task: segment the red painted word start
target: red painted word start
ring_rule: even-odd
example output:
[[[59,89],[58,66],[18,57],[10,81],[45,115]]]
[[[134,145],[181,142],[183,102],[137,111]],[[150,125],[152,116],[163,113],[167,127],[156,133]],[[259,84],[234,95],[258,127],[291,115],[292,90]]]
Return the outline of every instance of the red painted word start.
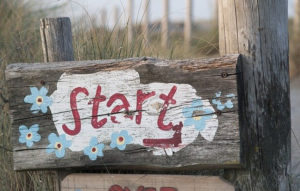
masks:
[[[166,148],[171,147],[177,147],[181,142],[181,132],[183,125],[181,121],[178,125],[173,125],[173,123],[164,124],[164,119],[168,108],[170,104],[176,104],[176,100],[173,98],[177,90],[177,86],[173,86],[168,94],[160,94],[159,98],[163,100],[164,102],[157,121],[158,128],[164,131],[168,131],[173,130],[175,132],[172,138],[168,139],[144,139],[142,143],[146,146]],[[67,125],[63,124],[62,128],[65,133],[69,135],[74,136],[80,133],[81,129],[81,119],[77,107],[77,94],[82,93],[89,97],[89,93],[87,89],[82,87],[78,87],[73,89],[70,95],[70,105],[75,124],[75,128],[73,129],[68,128]],[[101,87],[102,86],[98,85],[95,96],[89,104],[93,104],[92,111],[92,116],[91,123],[94,129],[98,129],[103,127],[109,119],[105,118],[98,120],[98,114],[100,103],[106,101],[107,99],[106,95],[101,95]],[[123,104],[115,106],[111,111],[111,114],[117,114],[121,112],[121,110],[125,110],[126,115],[125,113],[124,117],[133,120],[134,116],[129,114],[129,110],[130,104],[128,100],[124,94],[119,93],[115,93],[107,100],[106,107],[110,108],[116,100],[120,100]],[[137,114],[135,117],[136,124],[140,125],[142,120],[142,112],[143,110],[142,105],[144,101],[156,95],[155,90],[149,93],[145,93],[141,90],[137,90],[136,96],[137,96],[136,108]],[[110,116],[111,122],[116,124],[121,123],[117,121],[116,116]]]

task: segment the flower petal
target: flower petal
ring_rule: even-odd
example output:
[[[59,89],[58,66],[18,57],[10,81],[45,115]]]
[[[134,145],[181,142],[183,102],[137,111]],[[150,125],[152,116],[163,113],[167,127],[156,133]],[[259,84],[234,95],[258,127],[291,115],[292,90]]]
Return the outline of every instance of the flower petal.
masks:
[[[24,98],[24,102],[27,103],[34,103],[36,98],[36,96],[32,95],[28,95]]]
[[[36,103],[33,103],[31,109],[30,110],[34,112],[32,113],[39,113],[37,112],[41,109],[40,108]]]
[[[44,104],[41,104],[40,108],[42,112],[43,113],[47,113],[48,107],[47,105],[43,103]]]
[[[119,150],[125,150],[126,146],[126,144],[121,144],[123,145],[119,145],[117,146]]]
[[[92,137],[90,141],[90,146],[94,146],[98,144],[98,139],[96,137]]]
[[[195,128],[200,131],[204,129],[205,129],[205,124],[206,126],[205,119],[201,119],[199,122],[195,123]]]
[[[194,109],[195,108],[189,107],[185,108],[183,108],[182,112],[185,118],[186,117],[187,118],[192,117],[192,116]]]
[[[122,130],[119,135],[124,137],[127,138],[128,136],[128,131],[126,130]]]
[[[48,137],[49,142],[55,144],[53,143],[57,142],[58,138],[56,134],[55,133],[51,133]]]
[[[110,145],[111,148],[116,148],[117,144],[116,145],[115,141],[112,140],[111,144]]]
[[[27,135],[23,134],[19,137],[19,143],[25,143],[27,139],[26,140],[26,136]]]
[[[196,123],[194,119],[192,118],[187,118],[184,122],[184,126],[191,126],[195,124]]]
[[[225,104],[226,107],[230,109],[233,108],[233,102],[232,104],[231,100],[228,100]]]
[[[96,160],[97,158],[97,154],[95,153],[91,153],[87,156],[89,156],[90,160]]]
[[[101,157],[105,156],[104,155],[102,150],[99,150],[97,155]]]
[[[83,149],[85,150],[83,150],[85,155],[89,155],[91,151],[91,147],[89,146],[88,146]]]
[[[133,140],[132,136],[128,135],[125,140],[126,142],[126,144],[128,144],[132,142]]]
[[[45,105],[50,106],[52,103],[52,99],[51,98],[47,96],[43,96],[43,104],[47,104]]]
[[[198,99],[197,100],[193,100],[192,105],[192,107],[198,107],[203,106],[203,104],[202,100]]]
[[[28,141],[27,139],[26,143],[27,147],[32,147],[33,145],[33,141]]]
[[[39,95],[46,96],[48,92],[48,91],[45,87],[41,87],[41,89],[39,91]]]
[[[59,149],[61,150],[56,150],[55,153],[58,158],[61,158],[65,156],[65,149]]]
[[[22,134],[26,134],[30,131],[28,129],[25,125],[21,125],[19,128],[19,132]]]
[[[69,148],[72,144],[72,141],[70,140],[66,140],[65,143],[65,148]]]
[[[37,142],[39,142],[41,140],[41,136],[37,133],[34,132],[33,135],[32,141]]]
[[[33,132],[37,132],[39,129],[39,125],[37,124],[32,125],[29,129],[29,131]]]
[[[37,97],[39,94],[39,90],[35,87],[30,87],[31,95],[34,95],[32,96]]]
[[[47,147],[46,151],[47,153],[51,153],[55,151],[54,144],[49,144]]]

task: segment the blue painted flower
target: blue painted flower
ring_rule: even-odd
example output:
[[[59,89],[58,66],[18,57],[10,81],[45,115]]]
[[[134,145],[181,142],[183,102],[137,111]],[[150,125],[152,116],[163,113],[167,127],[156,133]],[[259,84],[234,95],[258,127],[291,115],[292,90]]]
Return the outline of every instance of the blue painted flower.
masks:
[[[52,103],[52,101],[50,97],[46,96],[48,92],[48,90],[44,87],[43,87],[39,90],[35,87],[30,87],[31,95],[27,95],[24,99],[24,102],[32,104],[32,106],[30,110],[34,112],[32,113],[38,113],[40,109],[43,113],[47,113],[47,109]]]
[[[113,148],[117,147],[119,150],[123,150],[125,149],[127,144],[131,143],[133,140],[133,139],[128,133],[128,131],[124,130],[123,129],[120,133],[118,132],[114,132],[111,136],[111,142],[110,147]]]
[[[220,99],[219,100],[213,99],[212,102],[213,104],[217,105],[217,109],[220,110],[222,110],[226,108],[226,107],[230,109],[233,108],[233,104],[230,98],[232,98],[236,96],[233,94],[229,94],[225,96],[228,98],[228,99],[226,103],[222,104],[220,100]],[[219,93],[216,93],[216,98],[221,98],[219,97],[221,96],[221,92],[217,92]]]
[[[34,124],[28,129],[26,126],[22,125],[19,127],[19,131],[21,135],[20,134],[19,141],[21,143],[26,143],[27,148],[28,147],[32,147],[34,143],[32,142],[39,142],[41,139],[41,137],[38,132],[39,128],[39,126],[38,124]]]
[[[66,138],[65,134],[58,136],[56,134],[52,133],[48,136],[48,139],[50,143],[47,147],[46,152],[49,153],[55,152],[56,156],[59,158],[60,158],[64,157],[65,153],[65,149],[70,147],[72,144],[72,142],[68,140],[66,140]]]
[[[85,147],[84,150],[84,154],[89,156],[90,160],[96,160],[97,158],[97,156],[103,157],[103,154],[104,144],[98,144],[98,141],[96,137],[92,137],[90,141],[89,146]]]
[[[213,115],[214,111],[213,109],[209,108],[204,108],[204,106],[202,100],[194,100],[192,103],[191,107],[187,107],[182,110],[183,114],[185,117],[184,126],[192,126],[194,125],[197,130],[202,131],[205,127],[207,120],[211,119]]]

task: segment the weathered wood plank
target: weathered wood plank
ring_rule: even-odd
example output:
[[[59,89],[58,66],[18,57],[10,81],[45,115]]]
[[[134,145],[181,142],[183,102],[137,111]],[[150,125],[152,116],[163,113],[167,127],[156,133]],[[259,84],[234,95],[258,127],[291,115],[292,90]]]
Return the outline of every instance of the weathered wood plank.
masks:
[[[291,148],[290,90],[289,79],[289,63],[288,54],[289,50],[288,35],[288,1],[272,0],[248,1],[250,0],[219,0],[220,36],[220,50],[221,54],[227,54],[240,53],[242,60],[241,73],[243,85],[241,91],[242,93],[240,101],[240,108],[242,117],[241,126],[241,154],[243,161],[245,161],[245,169],[225,173],[227,178],[236,184],[236,190],[251,191],[255,190],[264,191],[285,191],[290,190],[291,180],[289,175]]]
[[[229,55],[219,58],[196,60],[169,61],[146,58],[140,58],[120,60],[65,62],[46,64],[10,64],[6,70],[7,82],[10,95],[10,109],[13,122],[13,132],[12,143],[14,147],[14,162],[16,170],[69,167],[116,166],[135,166],[143,168],[182,168],[193,167],[202,168],[213,167],[217,168],[240,167],[240,155],[237,88],[237,64],[239,59],[237,55]],[[26,145],[27,139],[21,137],[24,128],[22,124],[28,128],[34,125],[38,125],[41,138],[32,145]],[[98,156],[96,160],[82,151],[91,144],[92,137],[96,137],[99,143],[103,144],[99,150],[103,149],[103,156]],[[51,147],[55,151],[60,150],[51,132],[61,136],[66,135],[66,139],[72,143],[65,153],[47,152],[47,148]],[[125,140],[131,140],[124,151],[122,147],[114,148],[112,134],[120,132],[125,129],[131,138],[123,134]],[[32,94],[40,89],[48,93],[39,97]],[[136,101],[143,98],[141,93],[145,94],[152,93],[141,101]],[[177,101],[165,101],[167,95]],[[80,90],[78,94],[74,96],[76,90]],[[42,107],[32,108],[36,104]],[[126,108],[126,100],[130,106]]]
[[[126,175],[110,174],[106,175],[102,174],[71,174],[65,178],[62,182],[62,191],[72,191],[76,190],[85,191],[138,191],[234,191],[234,187],[225,181],[218,177],[212,176],[186,176],[164,175],[149,175],[145,174],[141,175]]]
[[[41,19],[40,28],[41,37],[44,57],[44,62],[50,62],[69,61],[73,61],[74,59],[73,47],[72,40],[72,36],[71,23],[70,18],[65,17],[63,18],[45,18]]]

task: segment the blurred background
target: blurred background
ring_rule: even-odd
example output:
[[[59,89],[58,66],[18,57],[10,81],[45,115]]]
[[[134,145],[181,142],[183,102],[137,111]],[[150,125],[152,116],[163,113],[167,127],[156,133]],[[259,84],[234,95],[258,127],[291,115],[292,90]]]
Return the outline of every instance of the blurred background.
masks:
[[[57,173],[50,171],[38,171],[14,172],[12,164],[12,148],[10,142],[11,128],[10,130],[6,90],[4,86],[4,69],[7,64],[19,62],[43,62],[42,44],[40,37],[40,19],[46,17],[70,17],[72,23],[73,41],[75,60],[86,60],[113,59],[144,56],[174,59],[209,57],[218,55],[218,27],[217,0],[195,0],[189,5],[186,0],[170,0],[167,5],[165,0],[31,0],[0,0],[0,57],[2,61],[0,67],[0,173],[0,190],[57,190]],[[292,166],[291,181],[300,184],[300,131],[300,94],[300,79],[298,75],[300,67],[300,23],[300,0],[289,0],[290,58],[292,116],[293,131],[292,136]]]

